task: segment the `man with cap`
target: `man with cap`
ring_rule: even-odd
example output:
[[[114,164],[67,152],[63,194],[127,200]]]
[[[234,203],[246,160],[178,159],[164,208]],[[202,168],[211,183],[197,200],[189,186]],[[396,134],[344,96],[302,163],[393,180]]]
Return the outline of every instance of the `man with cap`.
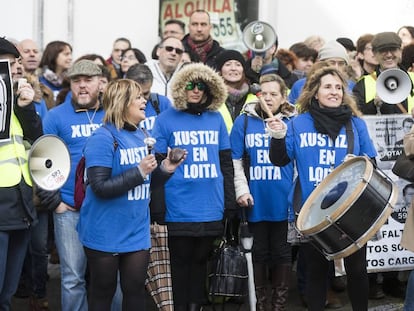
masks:
[[[15,94],[12,113],[6,115],[6,121],[0,129],[1,138],[0,143],[0,272],[0,310],[10,310],[11,298],[17,288],[30,237],[29,228],[37,222],[37,218],[32,199],[33,190],[28,165],[28,158],[23,141],[27,140],[30,144],[43,134],[41,121],[36,112],[33,102],[34,92],[30,84],[21,82]],[[12,82],[16,82],[19,53],[15,46],[5,38],[0,38],[0,59],[9,61]],[[13,87],[8,82],[4,81],[9,90]],[[2,113],[8,110],[2,109]],[[1,103],[4,108],[5,103]]]
[[[87,139],[95,129],[101,125],[104,113],[99,101],[101,68],[93,62],[88,60],[80,60],[70,68],[67,75],[70,80],[71,96],[67,96],[65,102],[49,111],[43,121],[44,133],[57,135],[65,142],[69,149],[71,161],[71,170],[67,181],[60,190],[61,201],[53,212],[54,221],[55,241],[60,258],[61,280],[61,303],[63,311],[87,310],[87,301],[85,281],[86,259],[82,245],[79,240],[76,228],[80,214],[74,207],[74,192],[76,167],[82,155],[83,149]]]
[[[327,65],[337,67],[340,71],[346,75],[346,68],[349,64],[349,57],[347,52],[344,46],[336,41],[330,41],[325,43],[319,51],[316,62],[321,61],[325,61]],[[295,104],[301,93],[306,81],[306,77],[301,79],[300,79],[294,83],[289,94],[288,99],[290,103]],[[351,93],[355,84],[352,80],[348,80],[348,89]]]
[[[410,93],[407,98],[397,105],[385,103],[377,94],[376,78],[386,69],[403,69],[399,67],[402,56],[402,42],[399,36],[394,32],[382,32],[375,35],[371,42],[373,54],[378,64],[373,72],[364,76],[358,81],[353,90],[354,96],[356,97],[359,108],[364,114],[376,115],[389,114],[398,114],[411,112],[414,107],[414,102],[413,89]],[[370,273],[370,299],[376,299],[383,298],[385,292],[398,297],[404,296],[404,287],[401,283],[395,276],[393,272],[383,273],[383,285],[377,283],[377,273]],[[387,155],[381,158],[381,161],[386,161],[395,160],[395,156],[389,156]],[[414,75],[407,72],[412,81],[414,81]],[[393,284],[390,286],[387,284]]]
[[[394,32],[383,32],[375,35],[371,43],[374,56],[378,63],[375,71],[368,75],[363,76],[354,87],[353,92],[357,100],[360,110],[365,114],[380,114],[411,113],[414,106],[414,99],[413,92],[410,93],[407,98],[398,105],[385,103],[377,94],[376,81],[377,77],[386,69],[399,69],[404,70],[399,67],[402,56],[402,50],[401,46],[402,42],[399,36]],[[414,80],[414,75],[411,73],[407,73],[410,77],[413,82]]]

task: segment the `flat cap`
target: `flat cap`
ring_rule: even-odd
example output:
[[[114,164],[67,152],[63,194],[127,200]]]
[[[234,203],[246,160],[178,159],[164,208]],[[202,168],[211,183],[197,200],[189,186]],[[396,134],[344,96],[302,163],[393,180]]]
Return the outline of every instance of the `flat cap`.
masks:
[[[68,71],[67,76],[68,78],[72,78],[78,76],[98,76],[102,75],[102,71],[100,67],[97,64],[90,60],[80,60],[72,65],[72,66]]]
[[[12,54],[13,55],[17,58],[21,55],[20,54],[14,44],[7,40],[8,39],[2,38],[0,36],[0,55],[8,54]]]
[[[398,35],[394,32],[383,32],[375,35],[371,42],[372,46],[372,50],[375,52],[386,48],[401,48],[402,41]]]

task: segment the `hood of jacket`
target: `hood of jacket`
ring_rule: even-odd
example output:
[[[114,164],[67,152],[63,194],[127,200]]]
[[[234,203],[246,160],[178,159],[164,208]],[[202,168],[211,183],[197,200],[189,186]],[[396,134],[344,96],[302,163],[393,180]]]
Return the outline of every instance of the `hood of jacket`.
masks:
[[[285,118],[290,118],[298,114],[297,113],[295,106],[287,102],[286,102],[282,104],[281,103],[280,109],[277,111],[275,115],[279,114],[282,119]],[[257,108],[256,110],[257,105],[261,105],[260,104],[258,100],[256,101],[250,102],[245,105],[244,110],[246,113],[252,116],[262,119],[262,116],[257,113]],[[265,112],[261,114],[267,118],[267,116]],[[259,111],[262,111],[261,107],[260,109],[259,107]]]
[[[173,101],[173,106],[178,110],[185,110],[188,108],[186,91],[185,89],[187,82],[194,81],[201,81],[206,84],[209,95],[207,101],[207,110],[212,111],[217,111],[227,97],[227,88],[221,76],[211,68],[201,63],[192,63],[184,66],[175,74],[171,86],[171,90]]]

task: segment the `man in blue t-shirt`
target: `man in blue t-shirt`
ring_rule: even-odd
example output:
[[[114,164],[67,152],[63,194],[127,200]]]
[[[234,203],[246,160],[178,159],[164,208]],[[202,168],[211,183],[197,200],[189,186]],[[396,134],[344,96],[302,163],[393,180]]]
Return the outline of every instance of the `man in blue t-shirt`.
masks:
[[[74,207],[74,191],[76,166],[80,159],[87,139],[96,128],[100,127],[104,114],[99,102],[100,80],[101,70],[98,65],[88,60],[82,60],[75,63],[67,73],[70,80],[71,97],[68,96],[65,102],[49,111],[43,121],[44,130],[45,134],[53,134],[58,136],[68,145],[71,161],[71,171],[67,181],[60,190],[61,201],[54,211],[55,241],[60,258],[61,272],[61,303],[63,311],[84,310],[88,308],[85,282],[86,260],[82,244],[80,243],[76,229],[80,213]]]

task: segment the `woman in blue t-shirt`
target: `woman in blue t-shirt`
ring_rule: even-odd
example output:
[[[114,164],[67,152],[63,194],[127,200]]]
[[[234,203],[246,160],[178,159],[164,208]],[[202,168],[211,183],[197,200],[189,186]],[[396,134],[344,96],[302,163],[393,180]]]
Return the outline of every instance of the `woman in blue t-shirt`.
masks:
[[[253,256],[255,284],[258,310],[265,310],[269,296],[267,292],[267,271],[270,270],[272,277],[272,295],[271,300],[273,309],[282,310],[286,308],[291,272],[291,247],[287,240],[289,209],[288,196],[292,188],[294,167],[292,162],[282,168],[273,165],[270,161],[268,155],[270,137],[266,130],[265,121],[269,116],[278,114],[286,123],[295,115],[295,108],[286,101],[287,88],[282,78],[274,74],[265,74],[260,79],[261,94],[257,96],[262,100],[246,104],[244,108],[244,113],[235,120],[230,137],[231,141],[233,162],[235,170],[235,185],[236,199],[239,205],[247,207],[249,199],[253,205],[252,209],[248,211],[249,228],[253,235],[254,241],[252,250]],[[293,218],[292,212],[289,218]]]
[[[334,67],[324,67],[314,72],[309,78],[297,103],[300,114],[287,125],[277,118],[270,119],[267,126],[272,137],[270,148],[270,159],[275,165],[282,166],[294,161],[297,168],[302,204],[321,181],[333,170],[344,161],[348,152],[358,156],[366,156],[375,161],[376,152],[368,132],[365,122],[359,117],[361,113],[358,109],[355,101],[346,90],[347,84],[342,74]],[[302,243],[300,249],[307,261],[306,292],[308,311],[325,310],[329,266],[329,262],[321,252],[310,243]],[[366,265],[366,244],[360,249],[344,258],[344,264],[347,275],[348,293],[353,310],[368,310],[368,277]],[[351,140],[346,128],[352,129],[353,144]]]
[[[146,142],[147,134],[137,126],[145,117],[146,100],[138,83],[128,79],[119,79],[109,84],[103,98],[103,106],[105,110],[104,125],[96,130],[87,142],[84,151],[88,180],[86,195],[81,208],[78,226],[79,238],[84,247],[90,270],[90,284],[88,302],[90,311],[97,310],[109,310],[117,285],[117,275],[119,270],[123,299],[123,310],[136,310],[137,306],[145,309],[145,281],[149,258],[150,238],[149,197],[151,187],[162,186],[182,161],[172,163],[167,157],[158,166],[154,155],[150,153]]]
[[[223,118],[218,110],[226,97],[226,89],[223,79],[211,68],[200,63],[185,65],[176,75],[172,85],[173,109],[166,110],[157,117],[152,133],[156,140],[155,150],[162,155],[167,153],[168,148],[179,148],[188,150],[187,158],[165,185],[166,221],[168,229],[168,243],[170,251],[172,278],[175,310],[200,310],[201,306],[207,302],[205,287],[207,259],[213,248],[213,241],[223,232],[222,221],[225,210],[230,211],[235,210],[234,183],[234,175],[229,137]]]

